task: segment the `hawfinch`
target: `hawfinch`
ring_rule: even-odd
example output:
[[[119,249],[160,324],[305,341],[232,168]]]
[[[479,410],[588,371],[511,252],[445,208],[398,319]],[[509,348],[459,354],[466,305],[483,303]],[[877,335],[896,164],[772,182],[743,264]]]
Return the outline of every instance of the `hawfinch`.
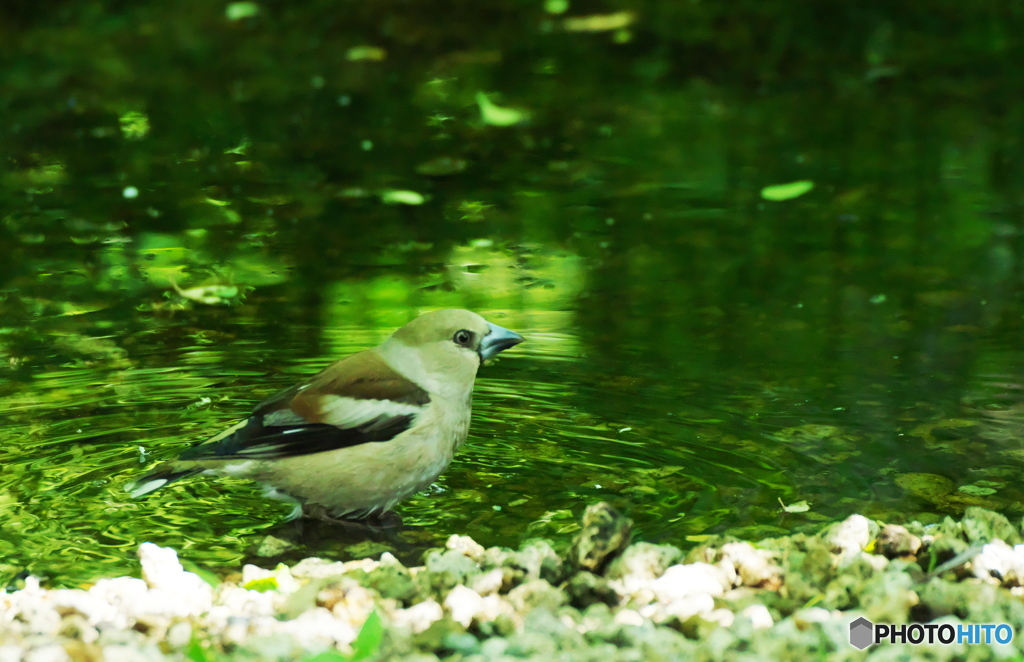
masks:
[[[430,485],[444,470],[468,435],[474,379],[482,362],[523,341],[521,336],[466,310],[451,309],[426,313],[394,332],[379,346],[344,357],[304,382],[283,391],[260,404],[248,418],[184,452],[174,461],[160,465],[125,488],[135,497],[142,496],[180,478],[196,474],[222,474],[249,478],[264,483],[270,496],[298,502],[306,513],[342,519],[363,519],[388,513],[398,502]]]

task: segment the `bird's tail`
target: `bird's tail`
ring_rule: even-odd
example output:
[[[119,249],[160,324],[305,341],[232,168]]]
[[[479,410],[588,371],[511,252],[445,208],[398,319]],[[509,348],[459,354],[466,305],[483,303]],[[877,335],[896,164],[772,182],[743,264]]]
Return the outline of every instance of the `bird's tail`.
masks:
[[[148,494],[170,483],[186,477],[201,473],[202,469],[193,468],[183,469],[176,469],[169,465],[161,465],[126,485],[125,489],[132,498],[137,498]]]

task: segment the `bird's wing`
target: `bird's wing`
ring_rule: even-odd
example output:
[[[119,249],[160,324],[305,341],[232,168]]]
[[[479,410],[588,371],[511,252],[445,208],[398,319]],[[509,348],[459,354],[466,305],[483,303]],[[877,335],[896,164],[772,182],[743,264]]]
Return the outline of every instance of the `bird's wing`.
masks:
[[[372,350],[354,354],[333,364],[306,382],[285,390],[261,403],[250,417],[209,440],[182,453],[179,459],[190,461],[220,459],[271,459],[315,453],[367,443],[388,441],[411,427],[431,402],[427,392],[392,369]]]

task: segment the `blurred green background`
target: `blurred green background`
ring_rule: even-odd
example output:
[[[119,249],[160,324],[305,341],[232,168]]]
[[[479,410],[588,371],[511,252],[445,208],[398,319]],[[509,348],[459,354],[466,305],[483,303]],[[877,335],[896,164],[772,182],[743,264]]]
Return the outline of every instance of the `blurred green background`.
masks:
[[[1024,375],[1021,237],[1024,172],[1024,5],[1014,2],[545,0],[169,2],[7,0],[0,13],[0,413],[0,581],[32,572],[60,585],[132,569],[134,548],[144,540],[177,547],[188,561],[219,571],[255,557],[361,556],[391,549],[409,559],[454,532],[509,546],[532,534],[567,543],[584,504],[605,498],[637,519],[640,538],[683,545],[720,531],[755,537],[819,528],[822,521],[856,512],[893,521],[934,521],[977,504],[1020,517]],[[231,479],[181,483],[138,502],[121,489],[134,474],[230,424],[260,400],[343,355],[372,345],[422,310],[469,306],[530,340],[480,372],[471,442],[436,486],[400,507],[409,529],[379,540],[307,524],[281,524],[288,507],[264,499],[252,484]]]

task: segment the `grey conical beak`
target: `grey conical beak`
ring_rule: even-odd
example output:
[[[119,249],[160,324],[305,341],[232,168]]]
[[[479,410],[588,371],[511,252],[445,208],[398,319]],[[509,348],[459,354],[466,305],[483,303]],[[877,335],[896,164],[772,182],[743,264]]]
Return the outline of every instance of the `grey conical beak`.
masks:
[[[489,359],[496,355],[500,352],[524,341],[524,338],[518,334],[502,327],[488,322],[489,332],[483,337],[478,351],[482,361]]]

